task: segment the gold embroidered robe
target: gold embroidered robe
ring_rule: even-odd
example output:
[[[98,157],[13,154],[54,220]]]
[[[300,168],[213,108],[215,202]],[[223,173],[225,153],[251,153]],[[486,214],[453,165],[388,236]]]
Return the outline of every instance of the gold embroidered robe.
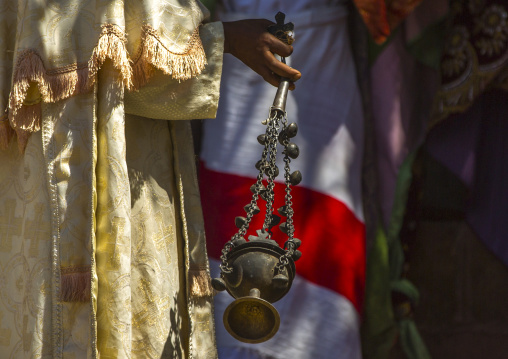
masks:
[[[189,119],[214,117],[217,106],[223,47],[222,25],[218,22],[200,26],[207,13],[198,2],[178,0],[74,0],[22,1],[0,0],[0,111],[3,115],[0,124],[0,228],[0,358],[216,358],[207,260],[190,130]]]

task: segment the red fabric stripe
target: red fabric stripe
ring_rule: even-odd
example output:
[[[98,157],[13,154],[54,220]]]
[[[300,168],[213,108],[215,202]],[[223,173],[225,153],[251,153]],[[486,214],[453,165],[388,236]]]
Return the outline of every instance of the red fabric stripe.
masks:
[[[303,255],[296,263],[297,273],[309,281],[337,292],[349,299],[359,312],[363,302],[365,277],[365,227],[342,202],[321,193],[298,186],[292,190],[295,228],[295,236],[303,241],[300,249]],[[208,251],[211,257],[218,259],[224,244],[237,232],[234,222],[235,216],[245,216],[244,206],[250,203],[251,197],[250,187],[255,181],[254,179],[212,171],[201,165],[200,182]],[[264,218],[263,211],[253,218],[246,237],[262,227]],[[276,185],[275,190],[276,198],[274,208],[278,208],[284,204],[284,185]],[[275,227],[274,238],[282,245],[285,240],[284,234]],[[264,201],[260,200],[257,205],[264,205]]]

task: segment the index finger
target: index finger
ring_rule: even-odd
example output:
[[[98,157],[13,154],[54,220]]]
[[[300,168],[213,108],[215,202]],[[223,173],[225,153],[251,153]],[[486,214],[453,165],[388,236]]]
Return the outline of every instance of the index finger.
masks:
[[[267,34],[270,38],[270,39],[267,43],[268,47],[271,52],[276,54],[282,57],[287,57],[291,55],[293,51],[293,47],[292,46],[285,43],[273,35],[268,33]]]
[[[274,73],[281,77],[289,78],[292,81],[296,81],[301,78],[301,74],[298,70],[294,69],[286,64],[283,63],[277,59],[275,57],[271,52],[267,51],[265,54],[265,58],[268,68]]]

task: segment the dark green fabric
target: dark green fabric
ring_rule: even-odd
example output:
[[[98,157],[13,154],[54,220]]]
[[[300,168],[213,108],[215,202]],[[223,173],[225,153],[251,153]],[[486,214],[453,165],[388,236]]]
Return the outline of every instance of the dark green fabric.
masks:
[[[404,262],[404,256],[399,239],[399,234],[401,230],[404,218],[409,188],[412,178],[412,166],[416,157],[416,150],[408,155],[399,170],[397,179],[395,197],[389,227],[387,233],[387,241],[390,257],[390,277],[391,281],[395,281],[399,279],[401,275]]]
[[[403,316],[396,318],[391,297],[394,292],[407,298],[412,305],[416,305],[419,298],[418,290],[411,282],[401,277],[404,260],[404,255],[399,238],[404,217],[408,193],[412,178],[412,166],[416,157],[416,151],[408,156],[399,171],[394,204],[389,228],[386,232],[379,226],[375,242],[368,254],[366,281],[366,293],[364,319],[362,326],[362,346],[364,359],[382,359],[389,358],[391,350],[396,342],[399,343],[408,359],[429,359],[430,356],[412,319],[408,316]]]
[[[420,62],[436,70],[440,70],[440,65],[445,36],[444,36],[446,28],[446,18],[443,18],[425,28],[425,30],[417,37],[409,41],[406,48],[408,52],[412,55]]]
[[[409,299],[413,305],[417,304],[419,298],[419,294],[415,286],[406,279],[401,278],[402,270],[404,262],[404,256],[400,241],[399,234],[401,230],[404,218],[409,189],[412,179],[412,168],[416,157],[417,151],[413,151],[406,159],[400,169],[398,174],[395,198],[388,235],[387,242],[389,250],[390,274],[390,294],[394,291],[403,295]],[[408,359],[428,359],[430,356],[420,335],[412,319],[408,317],[398,318],[397,322],[399,335],[399,342]]]
[[[402,294],[409,299],[412,303],[417,304],[419,300],[419,294],[418,290],[409,280],[405,279],[400,279],[398,280],[392,281],[390,285],[391,289],[392,292],[396,292]]]
[[[408,359],[430,359],[431,357],[419,333],[413,320],[411,319],[402,319],[398,321],[399,333],[399,341]]]
[[[216,3],[216,0],[200,0],[202,4],[206,6],[209,10],[212,15],[213,15],[217,1]]]
[[[416,37],[410,40],[406,44],[406,50],[419,62],[433,69],[438,70],[440,69],[440,64],[444,42],[446,26],[446,17],[433,23],[427,27]],[[378,45],[369,35],[369,62],[371,65],[375,62],[377,58],[384,50],[395,36],[402,30],[400,26],[393,31],[384,43]]]
[[[379,227],[373,244],[368,254],[368,258],[366,272],[366,293],[364,311],[364,319],[361,330],[362,338],[362,349],[364,359],[385,359],[389,357],[389,353],[395,342],[397,337],[397,328],[393,312],[390,289],[390,272],[389,253],[387,239],[384,231]]]

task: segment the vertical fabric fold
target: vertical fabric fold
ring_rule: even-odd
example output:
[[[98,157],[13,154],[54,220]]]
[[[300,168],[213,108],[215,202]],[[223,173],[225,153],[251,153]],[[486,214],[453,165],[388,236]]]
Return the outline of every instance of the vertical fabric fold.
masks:
[[[175,144],[174,150],[175,172],[179,174],[177,181],[177,187],[179,194],[183,236],[185,240],[186,250],[185,264],[187,273],[188,308],[190,321],[190,333],[189,354],[191,358],[200,358],[217,357],[217,352],[215,341],[215,328],[213,318],[212,294],[213,294],[206,250],[204,224],[200,201],[199,189],[197,181],[196,164],[194,158],[194,149],[192,141],[187,140],[192,137],[189,121],[170,121],[172,137]],[[211,320],[203,320],[208,317]]]

